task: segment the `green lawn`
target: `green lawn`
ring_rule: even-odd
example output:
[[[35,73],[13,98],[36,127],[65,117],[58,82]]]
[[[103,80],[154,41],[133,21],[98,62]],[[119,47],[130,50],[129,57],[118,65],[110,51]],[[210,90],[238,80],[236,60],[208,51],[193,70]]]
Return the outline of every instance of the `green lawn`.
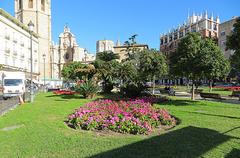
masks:
[[[35,158],[40,157],[44,158],[63,157],[89,157],[93,158],[102,157],[126,158],[131,157],[143,158],[150,157],[173,157],[190,158],[203,157],[216,158],[231,157],[236,158],[240,156],[240,105],[203,101],[175,100],[157,105],[157,107],[167,108],[171,113],[181,120],[181,123],[176,127],[160,135],[156,134],[151,136],[113,135],[109,136],[87,131],[76,131],[67,127],[64,123],[68,114],[72,113],[75,109],[90,101],[76,97],[66,97],[54,96],[49,93],[38,95],[34,104],[28,104],[19,107],[0,118],[0,158],[24,157]],[[4,132],[3,128],[19,125],[20,128]]]

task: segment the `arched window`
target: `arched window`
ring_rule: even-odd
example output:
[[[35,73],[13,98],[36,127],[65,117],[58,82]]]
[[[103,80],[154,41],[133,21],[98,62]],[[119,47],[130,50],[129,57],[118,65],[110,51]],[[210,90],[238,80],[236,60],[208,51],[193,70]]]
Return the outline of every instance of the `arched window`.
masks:
[[[22,0],[17,1],[20,3],[18,5],[19,9],[20,10],[21,10],[23,6],[22,5]]]
[[[41,10],[44,11],[45,11],[45,0],[41,0]]]
[[[33,8],[33,0],[29,0],[28,5],[29,8]]]

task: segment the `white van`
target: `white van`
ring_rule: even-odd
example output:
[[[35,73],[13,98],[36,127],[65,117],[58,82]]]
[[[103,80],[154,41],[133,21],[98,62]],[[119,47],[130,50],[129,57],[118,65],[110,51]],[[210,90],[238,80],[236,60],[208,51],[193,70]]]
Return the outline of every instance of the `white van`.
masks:
[[[25,92],[25,74],[22,72],[4,72],[3,77],[3,98],[6,99],[11,97],[16,96],[22,95],[23,96]]]

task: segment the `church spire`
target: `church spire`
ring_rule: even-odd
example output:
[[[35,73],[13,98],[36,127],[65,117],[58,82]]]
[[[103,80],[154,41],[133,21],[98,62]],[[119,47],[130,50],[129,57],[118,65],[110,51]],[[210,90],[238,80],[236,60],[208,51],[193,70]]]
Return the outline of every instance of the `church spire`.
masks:
[[[67,23],[66,23],[64,27],[64,32],[70,32],[70,30]]]
[[[117,46],[121,46],[121,44],[120,40],[117,40],[116,45]]]

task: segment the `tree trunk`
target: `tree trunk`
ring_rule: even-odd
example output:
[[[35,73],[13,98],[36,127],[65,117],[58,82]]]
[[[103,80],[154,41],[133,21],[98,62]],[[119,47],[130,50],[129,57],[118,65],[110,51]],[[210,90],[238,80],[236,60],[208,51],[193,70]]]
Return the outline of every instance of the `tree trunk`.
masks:
[[[211,79],[209,82],[209,92],[212,92],[212,83],[213,83]]]
[[[195,100],[194,85],[194,81],[192,81],[192,87],[191,100]]]
[[[155,92],[155,74],[153,77],[153,86],[152,93],[154,96]]]
[[[187,79],[187,90],[189,90],[189,79]]]

